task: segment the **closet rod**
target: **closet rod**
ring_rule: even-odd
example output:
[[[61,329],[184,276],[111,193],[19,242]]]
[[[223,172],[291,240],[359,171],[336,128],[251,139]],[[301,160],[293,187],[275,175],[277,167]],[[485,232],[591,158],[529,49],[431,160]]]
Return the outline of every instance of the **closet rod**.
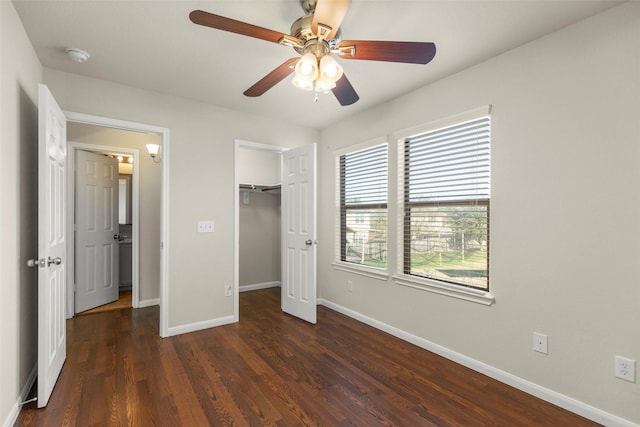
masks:
[[[281,189],[281,185],[266,186],[262,185],[246,184],[240,184],[239,187],[242,190],[251,190],[261,192],[265,192],[269,191],[280,190]]]

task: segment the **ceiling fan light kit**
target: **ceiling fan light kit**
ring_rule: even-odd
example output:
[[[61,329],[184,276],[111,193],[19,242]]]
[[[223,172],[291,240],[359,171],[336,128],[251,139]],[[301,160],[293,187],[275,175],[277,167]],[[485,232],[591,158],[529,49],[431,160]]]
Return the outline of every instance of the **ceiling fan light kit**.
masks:
[[[296,72],[291,84],[298,88],[319,93],[326,93],[331,90],[341,105],[346,106],[356,102],[360,98],[344,73],[343,69],[331,55],[336,54],[339,58],[420,64],[426,64],[432,60],[436,52],[435,44],[430,42],[409,42],[356,40],[342,41],[340,25],[349,8],[350,0],[299,0],[306,15],[296,20],[292,25],[289,34],[285,34],[200,10],[193,10],[189,16],[191,21],[199,25],[252,37],[276,43],[293,48],[302,57],[288,59],[244,92],[245,96],[260,96],[292,73]]]
[[[295,76],[291,83],[302,90],[314,90],[317,92],[327,92],[335,87],[338,80],[342,77],[343,73],[342,67],[327,53],[321,51],[318,59],[318,53],[306,52],[298,61],[295,66]]]
[[[295,66],[296,77],[307,80],[315,80],[318,74],[318,67],[317,60],[314,54],[309,52],[303,55],[300,59]]]

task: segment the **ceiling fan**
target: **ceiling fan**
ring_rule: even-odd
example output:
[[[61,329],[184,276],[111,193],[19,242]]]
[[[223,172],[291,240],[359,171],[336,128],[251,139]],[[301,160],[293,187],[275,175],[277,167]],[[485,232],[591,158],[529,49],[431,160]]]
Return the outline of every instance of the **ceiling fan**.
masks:
[[[260,39],[294,48],[301,56],[288,59],[244,92],[245,96],[254,97],[260,96],[295,71],[295,76],[292,82],[298,88],[320,92],[332,91],[341,105],[346,106],[355,103],[359,97],[338,63],[333,59],[332,54],[344,59],[367,60],[405,63],[428,64],[436,54],[436,44],[429,42],[374,41],[368,40],[341,40],[340,26],[348,10],[350,0],[299,0],[306,15],[298,19],[292,24],[290,34],[286,34],[200,10],[193,10],[188,17],[196,24]]]

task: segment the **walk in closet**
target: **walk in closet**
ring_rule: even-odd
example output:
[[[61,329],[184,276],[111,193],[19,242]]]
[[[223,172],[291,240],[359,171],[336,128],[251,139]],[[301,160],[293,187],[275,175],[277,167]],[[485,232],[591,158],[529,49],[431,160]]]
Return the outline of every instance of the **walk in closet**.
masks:
[[[239,285],[241,291],[271,287],[280,285],[281,277],[281,243],[280,180],[281,154],[246,148],[242,148],[238,150],[239,178]]]

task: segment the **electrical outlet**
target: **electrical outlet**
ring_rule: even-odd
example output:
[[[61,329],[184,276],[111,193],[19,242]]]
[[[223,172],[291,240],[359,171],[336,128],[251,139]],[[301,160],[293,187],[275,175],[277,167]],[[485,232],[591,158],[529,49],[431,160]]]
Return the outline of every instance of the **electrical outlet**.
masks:
[[[348,280],[347,283],[347,288],[348,292],[352,292],[353,290],[353,282],[352,280]]]
[[[225,292],[225,296],[227,297],[231,296],[232,292],[232,286],[230,285],[225,285],[224,292]]]
[[[548,354],[548,339],[547,335],[539,333],[534,332],[533,335],[533,350],[544,354]]]
[[[635,383],[635,360],[630,359],[620,356],[615,355],[615,377],[631,382]]]

